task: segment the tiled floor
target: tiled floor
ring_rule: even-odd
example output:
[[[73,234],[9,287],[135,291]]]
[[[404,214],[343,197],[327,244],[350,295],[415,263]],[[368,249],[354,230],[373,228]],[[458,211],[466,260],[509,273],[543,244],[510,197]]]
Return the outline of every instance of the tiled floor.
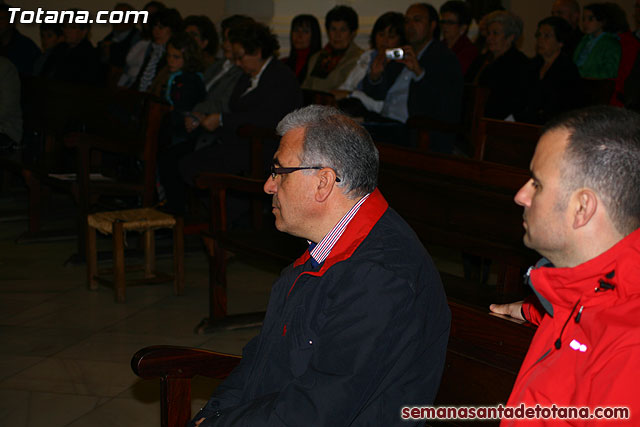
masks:
[[[111,289],[103,288],[93,292],[86,289],[85,266],[64,266],[64,262],[75,250],[75,241],[26,244],[15,245],[14,241],[26,228],[26,221],[0,222],[0,426],[22,427],[103,426],[159,426],[159,383],[141,380],[131,371],[130,360],[135,351],[145,346],[156,344],[171,344],[200,347],[239,354],[244,344],[258,332],[256,328],[205,335],[195,335],[192,328],[208,313],[207,294],[208,266],[203,251],[188,252],[186,258],[186,296],[174,297],[170,284],[127,288],[127,303],[116,304]],[[268,297],[268,288],[274,276],[245,265],[231,264],[229,268],[230,290],[229,312],[264,310]],[[194,382],[194,407],[201,406],[215,386],[216,382],[202,379]],[[0,212],[11,205],[22,206],[23,195],[11,197],[0,195]],[[170,259],[159,259],[159,268],[171,268]],[[100,239],[99,244],[106,249],[110,243],[108,239]]]

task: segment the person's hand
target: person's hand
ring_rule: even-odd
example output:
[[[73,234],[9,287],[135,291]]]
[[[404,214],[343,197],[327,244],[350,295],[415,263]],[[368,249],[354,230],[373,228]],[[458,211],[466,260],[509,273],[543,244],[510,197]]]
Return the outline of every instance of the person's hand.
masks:
[[[220,123],[220,114],[218,113],[213,113],[215,114],[210,114],[203,117],[203,118],[200,122],[200,126],[209,131],[213,131],[219,127]]]
[[[376,81],[380,79],[385,67],[388,62],[388,60],[385,55],[384,51],[382,52],[379,51],[374,59],[371,64],[369,73],[369,77],[371,81]]]
[[[333,97],[337,100],[340,100],[345,98],[349,96],[352,93],[349,91],[345,90],[341,90],[335,89],[337,90],[330,90],[329,92],[335,96]]]
[[[195,426],[198,427],[205,419],[204,417],[195,422]]]
[[[418,61],[416,54],[411,46],[403,46],[404,55],[403,59],[397,61],[402,63],[411,71],[417,76],[419,76],[422,74],[423,70]]]
[[[506,315],[519,320],[527,320],[523,318],[521,308],[522,310],[523,301],[518,301],[513,303],[505,304],[491,304],[489,308],[491,312],[498,314]]]
[[[186,131],[189,133],[193,131],[199,126],[201,122],[205,117],[206,116],[201,113],[194,112],[184,117],[185,118],[184,123]]]

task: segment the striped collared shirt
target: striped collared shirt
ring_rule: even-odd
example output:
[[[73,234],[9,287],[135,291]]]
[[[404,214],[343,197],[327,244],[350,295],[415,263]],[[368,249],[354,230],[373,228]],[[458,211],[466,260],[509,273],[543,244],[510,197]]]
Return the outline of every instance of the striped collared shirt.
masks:
[[[343,217],[323,239],[317,244],[310,242],[309,250],[314,267],[321,265],[329,255],[333,247],[342,235],[350,221],[351,221],[367,198],[372,193],[368,193],[357,202]]]

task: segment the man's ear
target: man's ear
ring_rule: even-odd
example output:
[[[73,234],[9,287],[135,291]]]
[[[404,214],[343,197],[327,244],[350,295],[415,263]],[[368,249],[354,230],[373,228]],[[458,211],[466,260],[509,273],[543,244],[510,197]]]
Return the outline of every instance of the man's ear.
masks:
[[[598,200],[596,195],[591,189],[580,189],[575,195],[576,202],[574,215],[573,228],[576,229],[587,225],[597,211],[598,205]]]
[[[325,168],[318,171],[318,184],[316,189],[315,198],[316,202],[324,202],[329,196],[334,189],[336,182],[336,174],[334,170],[330,168]]]

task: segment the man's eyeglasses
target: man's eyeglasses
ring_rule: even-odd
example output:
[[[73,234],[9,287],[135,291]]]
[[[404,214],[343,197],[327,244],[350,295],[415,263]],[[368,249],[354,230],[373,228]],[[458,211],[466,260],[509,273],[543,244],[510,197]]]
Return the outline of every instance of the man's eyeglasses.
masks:
[[[278,167],[273,164],[271,166],[271,178],[274,179],[279,175],[289,174],[296,171],[301,170],[318,170],[326,168],[322,166],[292,167]],[[341,181],[339,177],[336,177],[336,183]]]

